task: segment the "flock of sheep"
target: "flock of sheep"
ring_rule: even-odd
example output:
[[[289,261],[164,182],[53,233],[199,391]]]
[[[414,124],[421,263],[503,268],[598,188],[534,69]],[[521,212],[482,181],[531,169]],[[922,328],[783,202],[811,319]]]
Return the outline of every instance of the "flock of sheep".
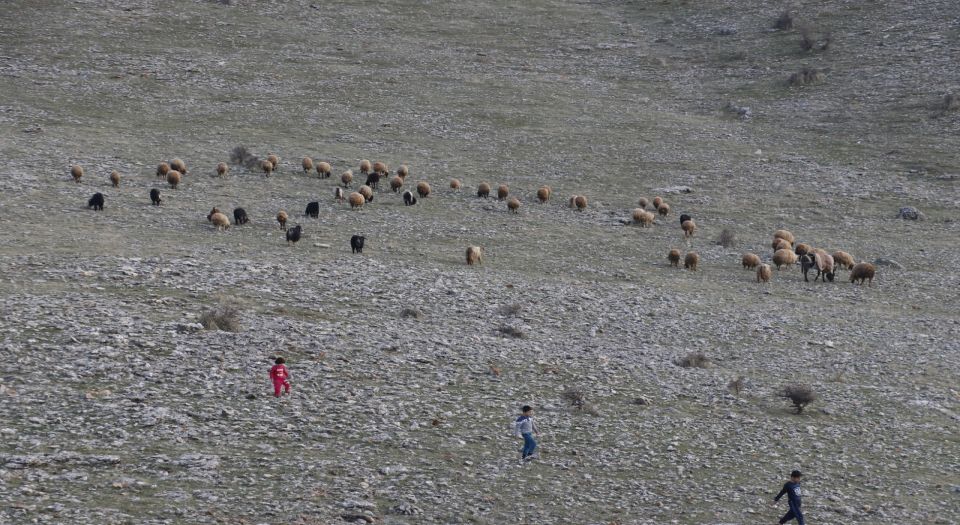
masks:
[[[796,243],[793,233],[782,229],[774,232],[771,247],[774,251],[772,261],[778,271],[784,266],[799,264],[806,282],[810,271],[817,271],[814,280],[833,281],[837,270],[844,268],[850,271],[850,282],[867,283],[871,285],[876,272],[874,265],[866,262],[856,263],[849,253],[842,251],[828,252],[805,243]],[[346,196],[344,190],[350,188],[354,178],[353,171],[349,169],[340,174],[341,187],[335,187],[333,197],[337,203],[348,202],[352,209],[358,209],[374,200],[375,192],[381,180],[388,179],[391,192],[400,193],[403,189],[410,169],[402,164],[391,178],[387,163],[362,160],[359,166],[359,174],[365,178],[364,184]],[[632,215],[633,222],[645,228],[653,225],[657,215],[647,209],[649,205],[661,217],[669,216],[671,208],[659,195],[651,201],[642,197]],[[262,160],[248,154],[243,147],[234,150],[233,160],[252,169],[259,169],[268,177],[279,168],[280,159],[275,153]],[[179,158],[158,164],[156,175],[158,179],[165,180],[172,189],[176,189],[188,171],[184,162]],[[771,265],[763,263],[760,257],[752,252],[742,255],[742,266],[746,269],[756,269],[756,282],[768,284],[773,274]],[[305,156],[300,163],[305,175],[315,171],[322,180],[332,176],[332,165]],[[410,206],[431,195],[431,187],[426,181],[419,181],[415,187],[416,193],[406,189],[402,194],[403,204]],[[302,226],[286,227],[290,215],[283,209],[276,214],[276,220],[285,232],[288,243],[297,243],[302,236]],[[508,186],[502,183],[497,189],[497,200],[506,200],[508,211],[518,213],[521,203],[516,197],[511,197]],[[206,217],[218,230],[224,230],[232,226],[229,217],[215,206]],[[680,226],[685,239],[693,237],[698,227],[691,215],[683,214],[680,218]],[[483,248],[478,246],[469,246],[466,251],[466,265],[483,264]],[[701,260],[698,253],[690,251],[683,258],[684,268],[696,271]],[[569,207],[582,212],[588,205],[587,197],[573,194],[569,199]],[[105,199],[102,193],[97,193],[88,200],[88,207],[102,211]],[[536,195],[540,203],[545,203],[552,198],[552,189],[546,185],[539,188]],[[243,207],[234,210],[234,224],[241,225],[250,221]],[[488,182],[480,182],[477,191],[478,198],[489,198],[492,188]],[[677,249],[671,249],[668,255],[670,265],[679,268],[682,253]],[[319,202],[309,202],[304,215],[315,218],[319,216]],[[79,184],[84,174],[83,167],[75,165],[69,170],[75,182]],[[227,163],[221,162],[216,165],[217,177],[225,177],[231,169]],[[152,203],[158,206],[162,204],[160,189],[154,188],[149,192]],[[362,249],[363,237],[353,235],[351,246],[355,254]],[[118,187],[122,178],[118,171],[111,171],[109,179],[113,187]],[[450,189],[460,191],[463,184],[457,179],[450,179]]]

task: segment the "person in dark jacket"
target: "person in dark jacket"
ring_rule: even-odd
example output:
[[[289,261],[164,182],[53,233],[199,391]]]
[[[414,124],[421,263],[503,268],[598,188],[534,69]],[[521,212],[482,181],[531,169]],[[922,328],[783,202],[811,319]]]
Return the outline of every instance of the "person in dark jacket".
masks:
[[[805,525],[803,514],[801,510],[801,499],[802,495],[801,490],[800,483],[802,476],[801,471],[795,470],[790,474],[790,481],[786,482],[781,490],[774,499],[776,503],[785,493],[788,498],[788,512],[777,522],[782,525],[796,518],[798,525]]]

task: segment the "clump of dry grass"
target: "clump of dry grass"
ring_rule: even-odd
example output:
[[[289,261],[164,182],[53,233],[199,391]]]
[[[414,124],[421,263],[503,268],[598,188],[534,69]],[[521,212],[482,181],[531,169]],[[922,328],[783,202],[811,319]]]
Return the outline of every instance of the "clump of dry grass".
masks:
[[[817,399],[816,394],[810,386],[801,384],[791,384],[784,387],[780,395],[780,397],[790,400],[793,405],[796,409],[798,414],[802,413],[803,409],[810,403]]]
[[[742,392],[746,385],[746,380],[744,376],[738,376],[737,378],[732,380],[728,383],[727,388],[737,396]]]
[[[789,30],[793,28],[794,24],[794,19],[792,13],[789,11],[784,11],[776,20],[774,24],[774,28],[780,30]]]
[[[497,330],[502,334],[509,337],[516,338],[522,338],[524,334],[522,330],[516,327],[508,325],[501,325]]]
[[[800,70],[789,77],[788,84],[792,86],[800,86],[816,84],[824,81],[826,77],[825,73],[813,68],[805,67]]]
[[[943,98],[940,105],[941,107],[941,111],[944,113],[960,109],[960,97],[951,93],[947,93]]]
[[[235,164],[241,165],[248,169],[253,169],[260,166],[260,159],[256,156],[250,153],[243,145],[235,147],[231,152],[230,157],[231,162]]]
[[[522,308],[519,304],[513,303],[515,304],[503,305],[498,308],[498,313],[503,316],[516,316],[521,312]]]
[[[684,368],[706,368],[710,365],[710,361],[703,352],[692,352],[674,362],[675,364]]]
[[[240,309],[237,306],[228,304],[222,304],[214,308],[203,313],[200,318],[200,322],[205,330],[216,330],[234,332],[240,331],[241,328],[239,320]]]
[[[807,52],[818,50],[822,51],[826,51],[831,43],[832,37],[831,33],[827,32],[819,34],[812,28],[807,26],[800,29],[800,34],[801,38],[800,43],[801,49]]]
[[[573,407],[582,410],[586,405],[586,395],[583,390],[575,388],[569,388],[561,394],[561,397],[569,403]]]
[[[725,248],[729,248],[735,246],[736,242],[735,233],[732,229],[724,228],[721,232],[717,240],[717,243]]]

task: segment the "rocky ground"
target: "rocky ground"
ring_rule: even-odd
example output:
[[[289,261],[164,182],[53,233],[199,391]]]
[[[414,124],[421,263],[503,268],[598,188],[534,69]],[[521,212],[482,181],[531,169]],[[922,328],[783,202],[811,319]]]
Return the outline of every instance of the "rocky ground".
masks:
[[[0,148],[5,162],[0,185],[0,523],[220,523],[227,524],[430,523],[771,524],[786,508],[769,504],[790,469],[803,469],[807,521],[825,524],[950,524],[960,521],[960,428],[957,193],[960,72],[955,68],[960,22],[950,1],[897,5],[794,2],[793,28],[772,29],[784,6],[744,2],[477,2],[473,3],[113,2],[93,0],[65,3],[7,2],[0,18]],[[747,250],[771,259],[770,238],[776,228],[789,228],[802,241],[881,263],[872,287],[851,285],[844,270],[833,283],[805,283],[798,268],[783,269],[763,286],[738,261]],[[335,182],[299,170],[304,155],[333,163],[335,176],[366,158],[411,166],[407,186],[429,180],[434,193],[411,208],[385,188],[359,212],[333,202]],[[524,403],[533,404],[542,433],[538,459],[522,466],[509,424]],[[261,156],[276,151],[281,166],[270,179],[235,164],[225,179],[212,176],[239,143]],[[673,211],[649,230],[627,224],[638,197],[666,197]],[[204,218],[212,206],[247,209],[253,223],[218,233]],[[294,393],[274,400],[267,372],[277,354],[287,357]],[[502,202],[473,195],[480,181],[508,184],[523,204],[516,216]],[[180,156],[191,169],[177,191],[154,179],[156,164]],[[809,385],[818,397],[799,416],[778,393],[792,382]],[[280,208],[305,229],[303,241],[291,247],[272,219]],[[665,258],[670,247],[701,254],[698,272],[670,268]],[[805,66],[825,74],[812,86],[789,86],[786,79]],[[235,332],[204,328],[208,312],[234,315]],[[484,246],[484,264],[468,268],[462,260],[466,245]],[[693,214],[700,229],[690,241],[682,238],[678,214]],[[571,194],[587,195],[590,207],[579,214],[565,205]],[[358,232],[368,237],[363,255],[350,254],[349,237]],[[103,213],[83,207],[94,191],[107,195]],[[554,200],[540,205],[533,196],[542,183],[554,187]],[[701,367],[680,367],[682,358],[701,351],[708,361]],[[903,205],[920,209],[923,221],[896,217]],[[314,199],[322,203],[319,220],[300,215]],[[736,232],[734,246],[716,244],[723,228]],[[68,175],[73,163],[86,168],[79,186]],[[153,186],[163,191],[164,206],[149,205]],[[805,27],[816,45],[808,52],[799,45]],[[119,189],[106,181],[111,169],[124,175]],[[465,183],[461,193],[447,188],[454,176]],[[570,406],[570,391],[582,396],[584,407]]]

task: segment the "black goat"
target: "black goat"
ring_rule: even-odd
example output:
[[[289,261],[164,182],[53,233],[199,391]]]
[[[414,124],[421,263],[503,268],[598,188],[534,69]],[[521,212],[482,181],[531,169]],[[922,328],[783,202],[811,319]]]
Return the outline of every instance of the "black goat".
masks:
[[[103,194],[98,192],[93,195],[88,201],[88,207],[93,209],[97,211],[102,211],[104,207],[104,203],[105,199]]]
[[[308,203],[305,211],[305,215],[314,218],[318,218],[319,214],[319,202],[316,201]]]
[[[241,225],[245,224],[249,222],[248,216],[246,212],[243,208],[236,208],[233,213],[234,213],[235,225]]]
[[[291,228],[286,231],[286,239],[288,243],[292,242],[295,244],[301,239],[302,235],[302,227],[299,225],[294,226],[296,227]]]
[[[150,190],[150,197],[153,205],[160,206],[162,202],[160,190],[155,188]]]
[[[351,237],[350,244],[352,249],[352,253],[362,253],[364,245],[365,237],[360,235],[354,235]]]
[[[408,206],[417,204],[417,199],[412,192],[408,190],[403,193],[403,198],[404,204]]]

